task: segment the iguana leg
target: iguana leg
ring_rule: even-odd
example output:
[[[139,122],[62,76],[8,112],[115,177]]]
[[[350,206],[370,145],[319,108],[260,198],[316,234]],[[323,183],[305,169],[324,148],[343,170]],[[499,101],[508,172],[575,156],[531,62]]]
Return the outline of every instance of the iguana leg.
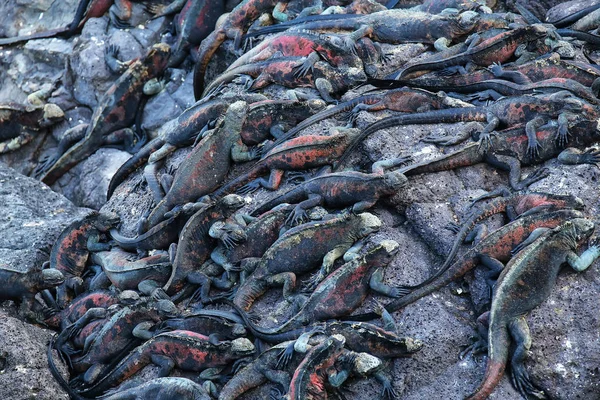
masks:
[[[587,150],[583,152],[575,148],[567,148],[561,152],[558,156],[558,161],[563,164],[568,165],[589,164],[596,165],[600,165],[600,151],[593,148]]]
[[[145,321],[140,323],[136,325],[132,332],[132,335],[137,338],[144,340],[148,340],[152,338],[154,334],[151,330],[151,328],[155,326],[154,322],[149,321]]]
[[[352,213],[357,214],[362,212],[373,207],[377,202],[377,199],[373,200],[365,200],[358,202],[353,205],[351,209]]]
[[[175,365],[174,361],[169,357],[163,355],[159,355],[153,354],[151,358],[152,363],[160,367],[160,369],[158,373],[158,377],[165,377],[169,375],[173,369]]]
[[[511,249],[511,254],[514,255],[523,249],[527,246],[532,243],[543,234],[549,231],[551,229],[549,228],[536,228],[524,241],[519,244],[512,250]]]
[[[375,270],[371,276],[369,283],[370,288],[377,293],[390,297],[394,297],[395,298],[400,296],[400,293],[398,289],[385,284],[384,281],[384,268],[380,267]]]
[[[287,302],[292,302],[294,298],[294,290],[296,286],[296,275],[292,272],[283,272],[272,276],[265,279],[267,286],[272,287],[279,287],[283,286],[283,297]]]
[[[104,251],[108,251],[111,249],[111,245],[107,243],[100,243],[100,236],[99,232],[95,232],[90,234],[87,240],[86,246],[89,251],[94,252]]]
[[[324,257],[322,265],[319,271],[310,278],[305,287],[309,291],[314,290],[318,284],[322,281],[332,272],[333,266],[336,260],[342,257],[350,247],[349,245],[341,244],[336,247],[328,252]]]
[[[112,72],[116,74],[120,74],[124,73],[127,69],[130,63],[119,61],[118,57],[120,50],[118,46],[114,45],[107,45],[104,50],[104,59],[107,66]]]
[[[290,374],[284,371],[269,369],[259,367],[259,370],[264,377],[271,382],[281,385],[283,390],[287,390],[291,381]]]
[[[153,195],[154,201],[157,204],[163,199],[165,195],[159,182],[157,178],[157,173],[161,163],[149,163],[144,167],[143,176],[147,183],[148,187]]]
[[[315,64],[321,58],[315,50],[314,52],[310,53],[302,63],[294,67],[294,71],[293,76],[299,78],[306,76],[308,72],[312,72]]]
[[[115,0],[114,5],[110,7],[109,12],[111,19],[116,27],[120,29],[126,29],[130,27],[130,25],[128,21],[131,17],[132,13],[132,5],[130,0]]]
[[[487,236],[488,230],[487,226],[484,224],[478,224],[472,231],[468,233],[464,240],[464,243],[472,243],[476,246],[481,240]],[[458,234],[458,231],[454,232]]]
[[[400,157],[391,159],[376,161],[372,166],[372,174],[383,174],[386,169],[391,169],[408,162],[412,159],[408,156],[406,157]]]
[[[315,86],[319,93],[322,99],[328,103],[337,104],[339,102],[330,95],[334,92],[333,87],[329,81],[323,78],[317,78],[315,81]]]
[[[600,247],[596,244],[591,246],[580,256],[573,252],[569,253],[566,258],[570,266],[575,270],[579,272],[583,271],[589,267],[600,255]]]
[[[521,163],[517,158],[509,156],[489,153],[487,153],[485,160],[489,165],[500,169],[509,171],[509,181],[511,188],[518,191],[523,190],[533,183],[545,178],[549,175],[549,170],[546,168],[541,168],[535,171],[524,179],[521,181]]]
[[[161,7],[157,5],[153,4],[149,4],[146,8],[150,13],[154,15],[152,19],[160,18],[159,17],[177,13],[181,11],[187,0],[174,0],[168,5]]]
[[[541,117],[537,117],[532,120],[526,123],[525,129],[528,140],[528,145],[526,154],[531,158],[539,157],[539,150],[541,147],[541,145],[537,139],[537,130],[546,123],[545,119]]]
[[[388,375],[382,371],[378,371],[373,374],[373,376],[383,387],[381,397],[385,399],[395,399],[399,398],[398,393],[393,389],[392,382]]]
[[[301,222],[307,219],[307,215],[306,210],[313,207],[323,204],[323,198],[320,194],[313,193],[309,194],[309,198],[296,205],[293,212],[289,215],[285,222],[289,225],[293,225]]]
[[[486,114],[487,124],[482,131],[479,136],[480,143],[479,148],[481,153],[485,153],[489,152],[492,148],[492,137],[495,133],[496,128],[500,125],[500,119],[495,115],[490,112]]]
[[[528,326],[524,316],[522,316],[515,319],[508,324],[509,331],[516,344],[516,348],[513,354],[511,362],[511,375],[513,384],[515,387],[524,398],[529,398],[528,394],[537,398],[546,398],[543,391],[541,391],[534,386],[529,377],[524,365],[524,362],[527,356],[527,352],[531,346],[531,338]]]
[[[494,64],[488,69],[493,73],[495,77],[506,80],[511,81],[518,84],[523,85],[532,83],[531,79],[524,74],[518,71],[505,71],[500,64]]]
[[[33,140],[34,136],[33,134],[26,131],[23,131],[20,135],[10,140],[5,141],[0,143],[0,154],[4,154],[18,149]]]
[[[52,167],[60,157],[66,153],[69,148],[79,141],[84,138],[89,124],[80,124],[66,131],[60,141],[53,155],[47,155],[40,160],[40,164],[35,168],[32,175],[36,177],[42,177],[47,171],[51,169]]]
[[[274,191],[278,189],[281,184],[285,171],[282,170],[272,169],[268,181],[263,178],[258,178],[244,186],[238,191],[241,194],[246,194],[251,193],[261,187]]]
[[[259,153],[256,148],[251,148],[240,142],[235,144],[234,144],[231,150],[231,157],[234,162],[238,163],[250,161],[256,159],[260,157]]]
[[[504,268],[504,264],[503,264],[498,260],[484,254],[478,254],[479,262],[484,265],[488,270],[485,274],[485,279],[488,286],[490,300],[493,295],[493,289],[495,285],[497,279]]]
[[[459,354],[459,358],[462,359],[470,352],[474,354],[484,353],[487,349],[488,345],[489,327],[489,318],[490,312],[486,311],[480,315],[477,319],[476,330],[477,328],[477,335],[476,339],[472,344],[468,346]]]

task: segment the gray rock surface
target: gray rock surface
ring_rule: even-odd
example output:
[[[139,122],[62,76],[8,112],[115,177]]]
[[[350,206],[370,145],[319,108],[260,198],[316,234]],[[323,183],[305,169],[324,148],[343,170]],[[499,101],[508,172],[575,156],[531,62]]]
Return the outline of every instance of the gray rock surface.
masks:
[[[21,321],[15,318],[5,309],[0,308],[0,395],[3,399],[20,400],[29,400],[33,399],[46,400],[65,400],[69,398],[52,376],[49,369],[46,354],[46,346],[53,332]],[[62,374],[66,374],[66,370],[62,365],[58,365],[59,370]]]
[[[0,239],[0,265],[25,271],[48,260],[51,248],[55,240],[63,229],[74,220],[87,214],[89,210],[76,207],[67,199],[36,180],[21,175],[0,162],[0,228],[3,233]],[[52,332],[21,321],[15,318],[17,308],[9,306],[0,310],[0,365],[0,398],[17,400],[42,399],[52,400],[67,399],[49,371],[46,359],[46,345]]]
[[[76,207],[62,195],[54,192],[48,187],[38,181],[19,174],[14,170],[0,163],[0,221],[0,229],[2,233],[0,240],[0,265],[6,265],[26,271],[34,266],[38,266],[48,259],[52,245],[64,227],[76,219],[87,214],[89,210]]]
[[[20,48],[0,48],[0,101],[24,102],[28,94],[61,77],[62,83],[49,100],[65,109],[66,120],[18,151],[0,157],[2,161],[28,174],[41,156],[51,150],[69,127],[88,121],[101,96],[117,77],[103,64],[106,45],[114,44],[120,47],[119,59],[125,61],[142,55],[153,42],[174,39],[162,33],[169,22],[164,17],[146,23],[142,4],[134,4],[133,28],[126,30],[115,29],[106,16],[88,21],[80,35],[70,40],[52,39],[32,41]],[[478,272],[395,313],[399,333],[424,341],[424,348],[412,357],[391,362],[391,375],[400,399],[462,399],[479,385],[485,371],[485,357],[468,354],[462,361],[458,356],[476,332],[477,309],[483,308],[482,274]],[[454,235],[443,226],[463,220],[472,199],[507,183],[507,174],[484,164],[450,171],[413,177],[400,193],[379,203],[373,211],[383,220],[382,230],[368,240],[394,239],[401,244],[400,252],[385,272],[386,282],[393,285],[417,284],[432,274],[452,245]],[[600,399],[598,380],[599,326],[597,294],[600,289],[600,265],[599,261],[583,274],[568,272],[561,274],[549,300],[528,316],[533,342],[527,367],[534,383],[545,389],[552,399]],[[0,264],[29,268],[46,260],[55,238],[68,223],[87,212],[42,185],[0,164],[0,229]],[[45,366],[45,346],[50,333],[12,318],[14,307],[10,306],[0,313],[0,399],[63,398]],[[146,185],[140,185],[141,171],[135,172],[105,205],[105,192],[111,174],[131,155],[115,149],[101,149],[60,179],[52,188],[63,193],[80,206],[118,211],[123,220],[122,232],[132,237],[138,218],[154,204]],[[419,141],[429,133],[452,135],[464,129],[477,128],[463,124],[395,127],[375,133],[363,142],[348,161],[347,167],[366,167],[379,159],[411,154],[418,161],[435,158],[460,147],[441,148]],[[0,3],[0,37],[68,24],[77,1],[21,0]],[[561,166],[554,160],[543,164],[550,169],[550,176],[532,186],[533,190],[577,194],[587,203],[587,215],[594,218],[600,211],[599,170],[591,166]],[[189,61],[172,72],[164,90],[148,102],[141,122],[151,135],[194,102]],[[256,304],[256,314],[266,316],[260,324],[273,325],[288,318],[291,312],[281,300],[281,290],[273,289]],[[380,77],[391,72],[409,60],[423,57],[427,47],[418,43],[396,46],[382,45],[391,60],[379,70]],[[217,52],[206,73],[209,80],[236,58],[229,40]],[[378,397],[380,388],[376,381],[352,381],[350,387],[349,400]],[[521,399],[506,376],[490,398],[497,400]],[[275,193],[261,190],[249,196],[246,211],[290,188],[287,182]],[[306,130],[303,134],[322,134],[335,125],[345,125],[345,121],[329,119]],[[360,113],[357,124],[360,129],[392,112]],[[161,172],[178,165],[190,150],[182,148],[167,160]],[[527,3],[540,16],[557,1],[547,0]],[[270,392],[267,386],[249,392],[243,399],[265,399]],[[271,86],[264,91],[274,98],[285,98],[285,90]],[[389,299],[373,295],[358,312],[367,311],[373,298],[385,303]],[[498,215],[485,222],[493,228],[505,221]],[[149,367],[139,378],[156,376],[156,367]],[[366,89],[362,88],[345,94],[342,99],[351,99]],[[525,168],[522,175],[530,174],[536,168]],[[239,87],[231,86],[225,90],[240,91]],[[23,25],[36,20],[35,26]]]

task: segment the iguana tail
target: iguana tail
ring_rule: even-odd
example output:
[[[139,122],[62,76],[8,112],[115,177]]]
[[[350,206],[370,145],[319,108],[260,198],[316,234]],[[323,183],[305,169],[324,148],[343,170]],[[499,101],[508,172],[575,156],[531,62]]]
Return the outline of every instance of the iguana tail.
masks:
[[[56,337],[52,336],[48,345],[47,350],[47,358],[50,371],[56,381],[67,394],[69,395],[70,399],[77,400],[87,400],[87,399],[75,393],[68,383],[63,377],[60,373],[54,361],[53,352],[54,347],[55,349],[55,341]]]
[[[198,101],[203,97],[204,87],[204,81],[206,69],[211,58],[226,38],[226,32],[221,29],[215,29],[210,35],[201,42],[198,51],[198,61],[195,66],[194,71],[193,83],[195,100]]]
[[[507,327],[501,327],[501,329],[493,329],[493,323],[489,328],[490,335],[489,340],[488,359],[486,367],[486,372],[483,381],[473,394],[472,394],[464,400],[486,400],[497,385],[498,385],[504,373],[508,358],[508,351],[510,343],[509,333]]]
[[[116,189],[126,178],[136,170],[147,162],[151,154],[161,148],[165,143],[163,139],[155,138],[149,142],[143,147],[120,167],[113,176],[109,184],[107,194],[107,201],[109,200]]]
[[[287,203],[294,204],[298,203],[303,200],[304,200],[305,196],[304,191],[302,185],[299,185],[290,190],[283,194],[263,204],[259,207],[254,210],[249,214],[252,216],[257,216],[262,214],[272,209],[276,206],[283,203]]]
[[[328,14],[324,15],[314,15],[301,18],[297,18],[291,21],[265,27],[251,31],[244,35],[244,39],[268,34],[281,32],[293,27],[296,28],[312,30],[327,29],[332,29],[337,27],[336,21],[347,20],[363,17],[365,15],[351,14]],[[330,26],[325,22],[333,22],[336,26]]]
[[[202,96],[206,96],[209,92],[220,85],[226,84],[232,81],[240,75],[248,75],[254,78],[258,77],[263,70],[265,66],[269,64],[271,60],[267,61],[263,61],[256,63],[245,64],[227,71],[218,76],[217,78],[208,85],[202,94]],[[194,86],[196,90],[196,82],[194,79]]]
[[[421,124],[448,123],[475,121],[486,121],[486,110],[482,107],[469,107],[467,108],[451,108],[440,110],[436,110],[420,113],[398,115],[379,120],[368,126],[354,141],[339,160],[336,169],[339,169],[343,162],[356,146],[371,134],[380,130],[402,125]]]
[[[295,127],[291,129],[263,150],[263,152],[268,151],[280,144],[293,137],[298,133],[310,126],[323,120],[334,116],[339,113],[352,111],[351,110],[356,106],[360,104],[373,104],[379,101],[383,95],[380,94],[369,95],[361,96],[337,105],[314,115],[306,119]]]

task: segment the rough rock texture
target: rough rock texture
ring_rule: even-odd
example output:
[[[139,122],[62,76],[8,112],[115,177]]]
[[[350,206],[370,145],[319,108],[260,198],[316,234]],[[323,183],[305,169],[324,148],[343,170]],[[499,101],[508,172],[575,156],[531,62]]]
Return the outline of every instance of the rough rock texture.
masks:
[[[33,41],[21,47],[0,49],[0,101],[25,101],[27,95],[60,78],[62,83],[49,100],[65,109],[66,120],[18,151],[0,157],[2,161],[28,174],[42,155],[52,149],[68,128],[89,121],[96,102],[117,77],[103,63],[105,46],[113,44],[120,47],[119,59],[125,61],[141,55],[155,41],[175,39],[168,34],[161,35],[168,23],[164,17],[127,30],[117,30],[106,16],[88,21],[81,34],[70,40],[52,39]],[[468,354],[462,361],[459,355],[475,333],[477,310],[482,309],[482,274],[478,272],[395,313],[399,333],[422,340],[425,347],[411,358],[391,361],[393,384],[401,399],[461,399],[477,387],[484,374],[485,357]],[[455,236],[444,228],[447,223],[463,221],[472,199],[507,183],[507,174],[483,164],[447,172],[412,177],[399,194],[382,201],[372,210],[383,220],[383,229],[367,241],[390,239],[400,242],[400,251],[385,273],[388,284],[416,284],[431,275],[442,262]],[[533,341],[528,369],[532,379],[554,399],[600,399],[598,362],[600,349],[597,294],[600,290],[600,265],[598,261],[582,274],[568,272],[561,274],[549,300],[528,315]],[[56,193],[0,164],[0,224],[3,233],[0,243],[0,263],[27,268],[47,260],[52,243],[63,227],[75,218],[86,213]],[[130,156],[121,150],[101,149],[60,179],[54,187],[79,205],[117,211],[123,219],[122,232],[132,237],[138,218],[152,206],[152,196],[140,182],[141,171],[135,172],[115,193],[110,202],[103,205],[109,176]],[[60,398],[44,362],[48,333],[10,318],[0,318],[0,399]],[[481,129],[477,124],[440,124],[392,128],[375,133],[360,145],[346,165],[366,167],[378,159],[409,155],[419,161],[438,157],[460,147],[440,148],[419,140],[430,133],[452,135],[463,129]],[[28,32],[22,21],[36,21],[35,31],[68,23],[76,1],[20,0],[0,4],[0,36]],[[163,91],[147,102],[141,124],[152,137],[163,123],[193,104],[191,63],[187,60],[179,69],[171,71]],[[594,219],[600,211],[599,170],[592,166],[560,166],[554,159],[543,164],[552,171],[549,177],[533,185],[531,189],[579,195],[588,204],[586,213]],[[266,326],[278,325],[292,313],[281,299],[281,290],[271,290],[255,304],[256,315],[266,315],[260,323]],[[410,60],[421,56],[428,48],[420,44],[382,45],[391,60],[378,71],[382,77]],[[380,385],[370,380],[351,382],[348,400],[378,397]],[[206,76],[213,77],[235,58],[230,41],[225,42],[209,66]],[[290,188],[287,182],[275,193],[261,190],[249,196],[246,211]],[[521,399],[506,376],[490,399]],[[329,119],[306,130],[302,134],[321,134],[347,121]],[[360,129],[392,112],[360,113],[357,123]],[[161,173],[177,166],[190,150],[182,148],[166,161]],[[556,1],[525,2],[541,18]],[[265,399],[269,393],[268,385],[249,392],[242,399]],[[285,89],[272,86],[263,91],[274,98],[285,98]],[[493,229],[505,221],[500,215],[485,222]],[[133,5],[140,21],[145,21],[142,3]],[[346,92],[342,100],[352,99],[366,88]],[[31,339],[32,353],[20,358],[19,345],[28,350]],[[146,368],[146,375],[153,376],[157,368]],[[538,167],[529,167],[522,172],[526,176]],[[381,296],[372,296],[383,303],[389,301]],[[232,86],[224,90],[240,91],[240,87]],[[508,0],[506,9],[512,7],[514,0]],[[370,308],[369,300],[360,311]]]
[[[87,214],[89,210],[75,207],[70,201],[38,181],[21,175],[0,162],[0,228],[2,232],[0,239],[0,265],[25,271],[44,262],[48,259],[52,245],[64,227],[74,220]],[[15,306],[0,311],[0,365],[0,397],[4,399],[26,400],[33,399],[67,399],[47,368],[45,351],[51,332],[13,318],[16,313]]]
[[[87,214],[89,210],[75,207],[72,203],[63,196],[50,190],[47,186],[33,179],[21,175],[12,169],[0,163],[0,221],[0,229],[2,233],[0,240],[0,266],[5,265],[25,271],[34,266],[38,266],[48,259],[52,245],[64,227],[74,220]]]
[[[53,332],[21,321],[13,317],[5,309],[0,309],[0,395],[3,399],[20,400],[29,400],[33,399],[46,400],[65,400],[69,398],[63,391],[50,373],[46,356],[46,346]],[[59,367],[60,373],[65,373],[66,369]]]

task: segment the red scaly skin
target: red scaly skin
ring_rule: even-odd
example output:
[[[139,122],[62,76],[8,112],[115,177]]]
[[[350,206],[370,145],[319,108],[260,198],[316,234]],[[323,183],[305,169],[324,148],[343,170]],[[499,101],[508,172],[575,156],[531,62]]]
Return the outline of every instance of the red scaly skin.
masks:
[[[112,178],[108,190],[107,197],[110,198],[117,186],[123,182],[126,177],[145,164],[149,159],[155,162],[159,160],[157,153],[163,153],[166,147],[183,147],[192,144],[201,130],[212,120],[216,120],[220,115],[224,114],[232,103],[239,100],[243,100],[250,104],[267,99],[263,96],[258,94],[244,94],[242,95],[216,98],[197,103],[188,108],[173,120],[165,124],[158,132],[158,137],[148,143],[120,167]],[[167,154],[159,156],[163,158]]]
[[[99,394],[124,381],[152,362],[152,357],[165,357],[170,359],[177,368],[187,371],[199,372],[207,368],[225,366],[238,359],[252,354],[254,350],[252,345],[248,341],[248,349],[237,350],[232,347],[232,342],[221,342],[215,345],[211,343],[208,337],[194,332],[176,330],[176,331],[160,334],[147,341],[133,351],[125,358],[111,371],[102,378],[91,388],[85,391],[86,396]]]
[[[328,118],[332,117],[340,113],[349,112],[357,108],[371,112],[376,111],[387,110],[410,113],[420,111],[427,109],[437,109],[446,108],[444,97],[428,92],[421,90],[414,90],[406,88],[399,88],[401,89],[388,90],[382,93],[364,95],[342,103],[327,109],[306,119],[277,139],[270,148],[271,149],[289,139],[308,127]]]
[[[71,168],[102,146],[107,136],[134,123],[139,103],[143,95],[143,90],[145,83],[161,74],[165,69],[170,52],[168,45],[164,44],[155,44],[146,56],[132,63],[129,67],[106,92],[96,108],[83,138],[72,146],[62,154],[58,154],[45,165],[40,165],[37,174],[42,181],[50,185]]]
[[[169,62],[169,67],[177,67],[184,59],[190,46],[199,45],[213,30],[218,18],[224,13],[224,2],[221,0],[188,0],[181,11],[176,20],[176,24],[178,36],[173,52],[172,56]]]
[[[394,312],[404,307],[462,277],[479,265],[481,254],[505,263],[512,257],[511,251],[522,242],[537,228],[554,228],[567,220],[582,217],[583,213],[573,210],[561,210],[549,213],[538,213],[515,220],[491,233],[484,238],[453,263],[444,273],[434,279],[429,279],[422,283],[411,287],[412,289],[409,293],[389,303],[384,307],[390,312]],[[349,317],[348,319],[360,321],[378,318],[378,314],[370,313]]]
[[[345,342],[344,338],[336,335],[328,338],[321,344],[314,347],[308,352],[303,360],[298,366],[294,374],[290,383],[288,397],[292,400],[318,400],[327,398],[325,386],[329,374],[333,369],[334,365],[339,356],[343,353],[344,349],[343,347]]]
[[[519,45],[538,39],[546,35],[549,30],[541,25],[534,25],[525,27],[518,28],[501,33],[480,43],[474,47],[462,53],[442,60],[438,60],[430,62],[424,61],[405,68],[399,73],[398,78],[405,77],[413,71],[432,70],[439,70],[451,66],[467,64],[469,62],[482,66],[488,66],[494,63],[502,63],[510,59]]]
[[[228,15],[221,25],[217,27],[211,34],[202,41],[198,50],[198,61],[195,68],[194,75],[194,92],[196,100],[200,99],[203,91],[204,79],[204,75],[208,64],[213,55],[226,39],[233,39],[236,51],[240,47],[242,36],[249,26],[265,12],[270,12],[280,0],[242,0]]]
[[[210,256],[210,254],[214,247],[215,240],[209,236],[209,229],[215,222],[226,219],[246,203],[240,196],[234,195],[228,195],[208,205],[194,214],[187,222],[181,232],[170,278],[165,285],[164,289],[170,296],[181,290],[187,282],[187,277],[189,273],[198,269]]]
[[[599,251],[597,246],[592,246],[587,250],[595,254],[591,257],[579,257],[575,252],[578,246],[593,234],[595,225],[591,220],[575,218],[546,233],[515,255],[505,267],[496,283],[492,300],[488,339],[488,360],[484,380],[471,396],[466,400],[486,400],[502,378],[508,358],[512,338],[516,345],[511,362],[512,381],[517,383],[517,388],[523,397],[534,396],[543,399],[544,393],[535,387],[529,378],[524,366],[524,362],[532,341],[524,315],[538,306],[549,297],[562,265],[567,262],[578,271],[584,270],[598,257]]]
[[[119,303],[118,297],[115,293],[103,290],[95,292],[87,293],[76,298],[70,303],[68,307],[53,315],[44,321],[47,325],[53,328],[58,328],[62,331],[65,327],[81,318],[90,308],[107,308],[115,304]]]
[[[271,137],[270,128],[277,124],[285,124],[285,126],[294,126],[314,114],[325,108],[326,102],[316,99],[305,101],[283,100],[267,100],[255,103],[249,106],[247,119],[240,135],[244,143],[249,146],[258,144]]]
[[[139,323],[147,321],[159,322],[158,313],[153,309],[141,306],[134,308],[124,308],[111,317],[106,323],[104,323],[86,352],[79,357],[72,359],[74,372],[82,373],[95,364],[109,364],[126,349],[139,340],[133,336],[133,330]]]
[[[226,71],[231,70],[248,63],[254,63],[267,60],[275,54],[280,52],[281,56],[292,57],[305,57],[317,51],[319,55],[333,66],[352,65],[356,65],[356,59],[346,47],[344,42],[339,35],[325,34],[316,34],[312,32],[297,32],[289,33],[285,32],[262,41],[255,47],[236,60],[228,67]]]
[[[325,62],[319,61],[316,62],[312,71],[301,77],[296,76],[296,69],[303,64],[303,58],[293,57],[283,57],[277,59],[247,64],[227,71],[221,75],[208,86],[203,95],[220,85],[230,82],[239,75],[248,75],[255,79],[249,90],[256,90],[261,89],[271,84],[277,84],[291,88],[306,87],[315,88],[315,81],[319,78],[327,80],[331,85],[333,89],[333,93],[338,93],[352,86],[365,81],[367,77],[362,70],[362,64],[358,67],[345,68],[341,69],[335,68]]]
[[[334,250],[339,258],[354,242],[365,236],[378,230],[381,222],[371,214],[364,213],[357,215],[352,214],[323,221],[313,222],[300,225],[285,232],[264,254],[253,273],[239,288],[234,299],[235,304],[246,311],[250,308],[254,301],[259,297],[271,286],[284,285],[284,297],[295,287],[296,274],[309,272],[320,264],[330,263],[331,259],[324,262],[324,257]]]
[[[345,151],[357,134],[356,130],[341,130],[329,136],[320,136],[308,135],[292,139],[273,148],[266,154],[245,174],[234,179],[219,189],[215,195],[221,195],[233,192],[247,183],[271,171],[268,189],[275,190],[280,186],[284,171],[305,170],[330,165],[334,165],[337,160]]]
[[[219,186],[227,175],[232,164],[236,161],[232,150],[237,144],[241,144],[240,134],[247,114],[247,104],[242,102],[236,102],[227,109],[223,125],[209,135],[203,138],[181,163],[173,179],[173,183],[164,198],[157,204],[148,217],[147,224],[150,229],[162,221],[166,213],[176,206],[196,201],[203,196],[209,194]]]

